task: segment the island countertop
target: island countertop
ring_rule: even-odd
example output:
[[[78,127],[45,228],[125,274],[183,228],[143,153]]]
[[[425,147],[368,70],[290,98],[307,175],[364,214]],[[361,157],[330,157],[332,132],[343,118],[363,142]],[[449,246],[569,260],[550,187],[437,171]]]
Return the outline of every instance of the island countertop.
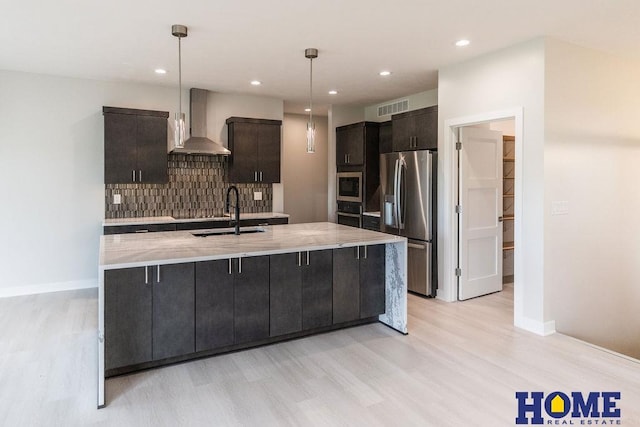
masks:
[[[101,236],[99,268],[106,270],[143,266],[151,264],[166,264],[192,262],[238,257],[267,255],[297,251],[317,250],[402,242],[406,240],[402,237],[325,222],[319,223],[276,225],[265,227],[265,232],[237,235],[218,235],[206,237],[197,237],[192,234],[196,231],[177,231],[150,233]]]

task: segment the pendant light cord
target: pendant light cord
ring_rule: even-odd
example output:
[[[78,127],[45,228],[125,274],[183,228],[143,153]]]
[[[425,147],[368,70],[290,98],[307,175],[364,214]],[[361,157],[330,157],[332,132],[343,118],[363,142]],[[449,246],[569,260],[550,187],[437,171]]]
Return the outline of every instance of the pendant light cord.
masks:
[[[181,78],[181,38],[183,37],[178,37],[179,45],[179,118],[181,121],[182,115],[182,108],[181,110],[182,105],[182,101]]]
[[[311,126],[313,124],[312,115],[312,83],[313,67],[312,62],[313,64],[313,58],[310,58],[310,98],[309,113],[310,115],[309,122]]]

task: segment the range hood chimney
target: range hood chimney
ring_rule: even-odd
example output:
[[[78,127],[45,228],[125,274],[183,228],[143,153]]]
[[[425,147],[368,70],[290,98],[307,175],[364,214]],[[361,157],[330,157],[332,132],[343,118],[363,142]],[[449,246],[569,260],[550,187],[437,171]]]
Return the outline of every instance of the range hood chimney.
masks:
[[[170,153],[182,154],[205,155],[231,155],[230,151],[222,145],[211,140],[206,137],[207,127],[207,101],[208,91],[203,89],[190,88],[190,138],[186,140],[183,147],[175,147]]]

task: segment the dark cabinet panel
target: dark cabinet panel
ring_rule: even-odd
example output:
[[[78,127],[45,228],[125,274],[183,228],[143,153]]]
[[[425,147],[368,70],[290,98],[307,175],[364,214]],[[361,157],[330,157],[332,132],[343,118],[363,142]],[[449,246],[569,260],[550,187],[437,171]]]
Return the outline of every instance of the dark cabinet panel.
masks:
[[[176,224],[141,224],[139,225],[108,226],[103,227],[103,234],[106,235],[116,234],[139,233],[153,232],[170,231],[176,231]]]
[[[421,149],[437,149],[437,106],[433,106],[417,110],[410,111],[392,116],[392,145],[393,151],[405,151]]]
[[[310,251],[302,254],[303,266],[302,273],[302,326],[303,330],[307,330],[332,325],[333,297],[333,250],[322,250],[320,251]]]
[[[233,259],[232,269],[234,273],[234,290],[235,294],[234,305],[234,318],[235,344],[244,343],[269,338],[269,256],[259,256]]]
[[[364,134],[365,124],[361,123],[356,126],[351,125],[342,127],[336,129],[336,163],[338,166],[353,165],[364,165],[364,154],[365,136]]]
[[[333,249],[333,324],[360,319],[360,296],[359,273],[359,261],[357,258],[357,247]]]
[[[229,161],[228,180],[234,183],[245,183],[262,182],[269,183],[280,182],[281,121],[277,120],[258,119],[235,117],[231,117],[226,120],[228,128],[228,144],[232,153]]]
[[[380,231],[380,217],[368,215],[362,215],[362,228],[363,228],[374,231]]]
[[[144,183],[164,183],[168,182],[167,129],[167,121],[165,118],[150,116],[137,116],[137,167],[139,176],[138,181]]]
[[[385,313],[385,244],[376,245],[364,246],[360,248],[360,269],[359,273],[360,289],[360,318],[366,318]]]
[[[196,351],[203,351],[234,344],[234,285],[233,274],[229,272],[229,259],[220,260],[200,262],[196,263],[195,280],[195,337]]]
[[[388,153],[393,152],[393,142],[392,121],[388,121],[386,122],[380,123],[379,132],[379,154]]]
[[[258,160],[257,154],[258,150],[258,125],[254,123],[240,123],[229,123],[228,134],[228,141],[229,147],[232,152],[228,171],[229,181],[237,183],[257,182]]]
[[[104,177],[105,183],[131,183],[135,180],[134,172],[137,168],[137,119],[135,115],[117,114],[104,114],[104,158],[105,164]]]
[[[194,330],[195,308],[195,291],[194,282],[195,268],[194,263],[177,264],[156,266],[152,268],[154,285],[153,292],[153,359],[158,360],[195,352]]]
[[[145,110],[126,109],[111,107],[103,107],[104,122],[105,184],[126,183],[168,183],[167,146],[167,122],[168,112]]]
[[[152,361],[152,281],[145,285],[145,267],[104,271],[105,304],[105,366],[107,370],[135,364]]]
[[[284,254],[270,255],[270,262],[270,336],[277,336],[300,331],[302,328],[302,282],[301,253],[296,252]]]
[[[230,222],[226,220],[216,220],[214,221],[198,221],[178,223],[175,224],[176,230],[193,230],[206,229],[225,228],[230,227]]]
[[[276,183],[280,182],[281,178],[280,174],[281,170],[281,125],[258,125],[258,148],[259,180],[266,183]]]

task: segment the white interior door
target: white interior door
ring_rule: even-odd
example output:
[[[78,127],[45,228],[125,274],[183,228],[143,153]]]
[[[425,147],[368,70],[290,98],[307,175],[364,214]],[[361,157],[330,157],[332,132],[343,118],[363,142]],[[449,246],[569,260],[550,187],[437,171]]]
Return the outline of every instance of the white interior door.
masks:
[[[460,242],[459,240],[460,272],[458,294],[458,299],[463,300],[502,290],[502,246],[503,234],[501,218],[503,205],[502,190],[502,154],[503,150],[502,133],[482,128],[465,127],[460,129],[460,139],[462,146],[460,153],[460,202],[462,209],[459,218]]]

